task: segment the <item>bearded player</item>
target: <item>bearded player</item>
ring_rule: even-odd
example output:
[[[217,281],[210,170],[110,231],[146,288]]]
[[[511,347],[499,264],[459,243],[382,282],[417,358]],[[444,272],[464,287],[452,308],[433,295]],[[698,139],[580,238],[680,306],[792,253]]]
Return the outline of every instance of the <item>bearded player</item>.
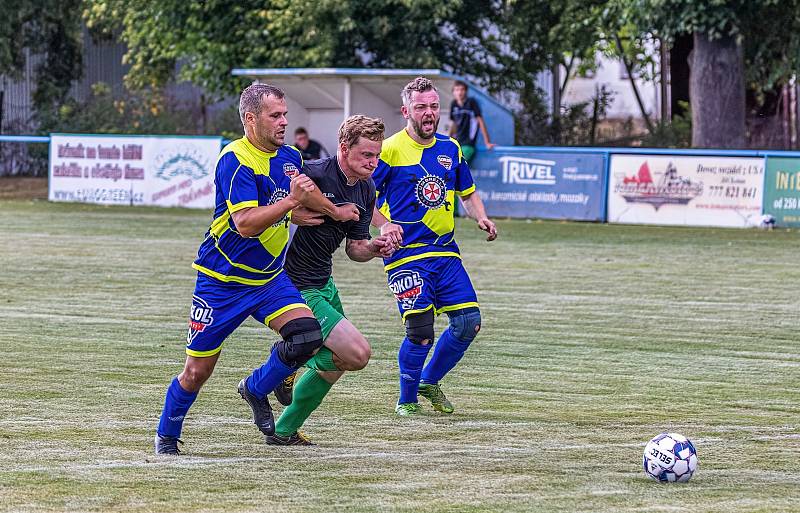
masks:
[[[480,330],[481,318],[477,296],[464,267],[454,236],[454,204],[456,195],[460,196],[468,213],[488,235],[487,242],[497,238],[496,225],[487,218],[483,204],[475,189],[470,170],[455,139],[436,133],[440,118],[440,96],[430,80],[419,76],[403,88],[401,112],[408,123],[405,128],[384,141],[381,154],[381,163],[373,176],[378,196],[373,222],[390,241],[403,243],[392,256],[384,259],[389,288],[395,296],[406,331],[398,356],[400,372],[400,395],[395,411],[399,416],[419,413],[418,394],[429,400],[436,411],[452,414],[454,408],[441,389],[440,382],[457,364]],[[434,319],[440,313],[447,313],[449,324],[434,344]],[[433,347],[433,353],[426,366],[426,360]]]

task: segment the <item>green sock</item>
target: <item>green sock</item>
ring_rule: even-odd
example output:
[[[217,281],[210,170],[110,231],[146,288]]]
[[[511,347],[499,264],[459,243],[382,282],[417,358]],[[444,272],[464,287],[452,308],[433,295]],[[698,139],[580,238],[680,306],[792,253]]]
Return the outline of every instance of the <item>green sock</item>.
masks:
[[[300,378],[296,384],[293,393],[293,402],[284,409],[276,424],[275,433],[281,436],[288,436],[296,432],[310,415],[320,404],[333,385],[326,381],[313,369],[309,369]]]
[[[310,368],[320,371],[339,371],[339,370],[334,363],[333,358],[333,354],[331,350],[324,346],[305,364]]]

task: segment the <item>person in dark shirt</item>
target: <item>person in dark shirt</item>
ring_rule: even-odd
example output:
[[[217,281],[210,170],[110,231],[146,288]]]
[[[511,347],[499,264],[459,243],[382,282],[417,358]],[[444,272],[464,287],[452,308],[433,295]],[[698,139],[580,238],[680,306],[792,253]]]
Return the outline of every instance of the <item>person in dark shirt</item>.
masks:
[[[324,345],[306,365],[308,369],[293,388],[293,375],[274,391],[282,403],[289,403],[276,423],[275,434],[266,438],[268,445],[315,445],[298,430],[345,371],[359,370],[366,366],[372,351],[367,340],[345,316],[336,286],[332,277],[332,256],[346,238],[345,252],[352,261],[365,262],[374,258],[391,256],[399,245],[400,240],[388,235],[370,240],[369,228],[376,199],[375,186],[371,177],[377,166],[384,134],[383,120],[357,115],[346,119],[339,128],[339,143],[336,156],[304,164],[303,171],[334,205],[353,204],[358,208],[360,215],[357,221],[338,222],[323,214],[296,208],[291,215],[298,227],[289,248],[284,268],[321,325]]]
[[[302,156],[305,161],[317,160],[329,157],[330,155],[320,143],[310,138],[306,129],[302,127],[298,127],[294,133],[294,146],[301,152]]]
[[[478,130],[480,129],[487,149],[492,149],[495,145],[490,141],[484,120],[478,102],[473,98],[468,96],[468,85],[462,81],[456,80],[452,90],[454,98],[450,107],[450,118],[451,122],[449,135],[457,140],[460,145],[464,159],[470,163],[475,153]]]

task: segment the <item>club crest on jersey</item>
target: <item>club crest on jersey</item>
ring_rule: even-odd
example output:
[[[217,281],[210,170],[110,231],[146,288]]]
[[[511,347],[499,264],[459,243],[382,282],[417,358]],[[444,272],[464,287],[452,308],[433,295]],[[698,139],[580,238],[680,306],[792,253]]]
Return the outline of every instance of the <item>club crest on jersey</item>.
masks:
[[[438,155],[437,160],[441,166],[442,165],[447,171],[451,170],[453,164],[453,160],[449,156],[443,155]]]
[[[270,199],[269,204],[272,205],[285,198],[290,194],[284,189],[279,189],[275,190]],[[288,214],[271,226],[276,227],[284,223],[288,228],[289,218]]]
[[[213,308],[208,305],[203,299],[197,296],[193,296],[193,301],[191,307],[189,322],[189,330],[187,336],[187,345],[191,344],[195,337],[213,323]]]
[[[421,294],[424,286],[424,281],[416,271],[402,270],[392,274],[389,278],[389,287],[392,292],[400,304],[402,309],[407,310],[412,309],[416,301]]]
[[[286,176],[292,177],[299,173],[299,169],[293,164],[288,162],[283,164],[283,171]]]
[[[419,203],[430,209],[436,209],[440,207],[444,204],[446,197],[446,188],[444,180],[437,176],[433,175],[426,175],[420,179],[416,186],[416,198]]]

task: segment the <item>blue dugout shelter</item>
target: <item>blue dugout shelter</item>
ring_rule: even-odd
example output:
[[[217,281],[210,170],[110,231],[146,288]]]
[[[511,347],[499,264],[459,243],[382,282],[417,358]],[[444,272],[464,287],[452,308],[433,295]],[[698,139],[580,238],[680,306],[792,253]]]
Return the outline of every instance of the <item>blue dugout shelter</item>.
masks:
[[[514,119],[512,113],[488,94],[462,77],[436,69],[367,69],[345,68],[269,68],[265,69],[234,69],[232,74],[279,87],[286,92],[288,108],[290,112],[287,142],[292,142],[294,129],[300,126],[305,127],[312,138],[320,142],[331,154],[335,149],[337,142],[337,129],[343,119],[352,114],[362,114],[383,118],[389,135],[406,126],[400,111],[401,102],[400,93],[404,85],[418,76],[424,76],[434,81],[441,97],[442,111],[439,132],[447,134],[450,123],[449,108],[452,98],[452,85],[455,80],[461,80],[469,84],[469,94],[479,101],[492,143],[500,145],[514,145]],[[478,148],[483,145],[482,137],[478,136]]]

